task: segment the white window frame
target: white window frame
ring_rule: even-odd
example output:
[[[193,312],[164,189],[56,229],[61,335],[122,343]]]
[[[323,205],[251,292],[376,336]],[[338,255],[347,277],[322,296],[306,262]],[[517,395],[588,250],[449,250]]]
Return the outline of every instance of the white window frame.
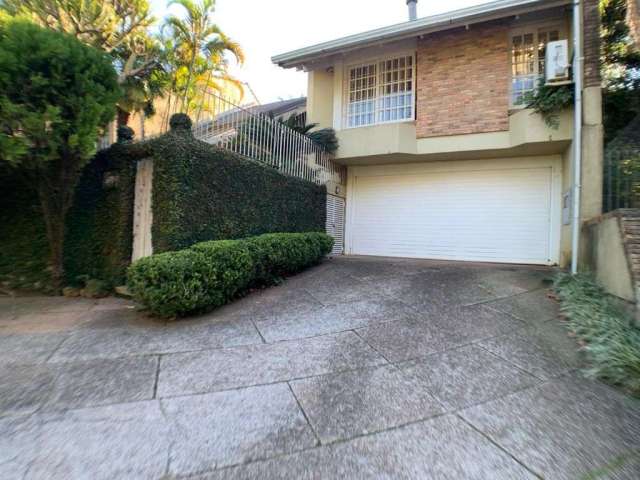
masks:
[[[371,57],[354,63],[345,64],[343,72],[343,93],[342,124],[342,128],[347,129],[359,128],[377,125],[412,122],[415,120],[415,116],[416,110],[415,106],[416,96],[416,58],[415,51],[400,51],[382,56]],[[383,62],[402,58],[411,57],[412,67],[411,83],[412,87],[409,105],[411,112],[409,118],[385,120],[379,120],[379,113],[381,110],[379,102],[381,97],[380,92],[380,66]],[[359,125],[349,125],[350,73],[354,69],[368,66],[373,64],[376,64],[376,94],[374,98],[373,122]]]
[[[510,77],[509,92],[509,104],[511,109],[521,109],[526,108],[524,103],[514,104],[514,91],[513,89],[515,76],[513,70],[513,38],[517,36],[523,36],[526,34],[534,34],[534,73],[527,75],[520,75],[520,77],[532,77],[534,81],[534,88],[536,88],[538,80],[544,77],[545,72],[539,70],[540,61],[538,45],[538,34],[542,31],[557,30],[559,39],[567,39],[567,33],[565,24],[560,20],[550,22],[536,23],[522,26],[512,29],[509,33],[508,56]]]

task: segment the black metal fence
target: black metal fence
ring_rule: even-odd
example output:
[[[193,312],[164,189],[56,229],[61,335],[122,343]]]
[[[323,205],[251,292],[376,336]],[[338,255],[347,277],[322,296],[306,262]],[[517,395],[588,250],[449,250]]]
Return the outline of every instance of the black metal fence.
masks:
[[[636,150],[616,150],[606,152],[604,162],[604,190],[603,207],[605,212],[611,211],[620,208],[640,208],[640,153]]]

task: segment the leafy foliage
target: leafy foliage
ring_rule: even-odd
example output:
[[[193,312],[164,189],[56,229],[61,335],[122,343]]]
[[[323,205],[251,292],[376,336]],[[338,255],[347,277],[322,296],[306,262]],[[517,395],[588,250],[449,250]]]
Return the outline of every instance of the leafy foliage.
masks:
[[[636,396],[640,396],[640,330],[635,325],[632,316],[619,305],[587,274],[572,276],[568,274],[560,274],[555,281],[555,289],[561,301],[561,307],[569,322],[569,327],[582,342],[592,364],[587,374],[621,387]]]
[[[101,280],[108,288],[124,284],[126,269],[130,263],[132,250],[134,195],[136,164],[131,158],[126,144],[116,143],[109,148],[99,152],[85,168],[75,192],[74,204],[68,213],[65,240],[64,258],[66,285],[81,285],[85,278]],[[114,178],[113,184],[105,184],[105,178]]]
[[[153,99],[159,95],[163,86],[162,77],[158,75],[161,44],[150,33],[149,29],[155,21],[151,14],[148,1],[143,0],[2,0],[0,7],[14,17],[27,19],[43,27],[71,35],[83,43],[92,46],[109,54],[118,73],[118,80],[124,92],[118,104],[119,122],[124,125],[131,112],[144,111],[148,116],[153,113]]]
[[[131,158],[127,145],[115,144],[108,149],[100,151],[84,169],[75,191],[73,205],[66,218],[64,257],[65,285],[81,286],[88,279],[101,280],[104,285],[111,287],[124,284],[126,269],[130,263],[132,244],[133,204],[135,177],[135,163]],[[43,215],[36,189],[21,183],[16,171],[0,167],[0,223],[3,227],[0,237],[0,281],[7,288],[52,293],[51,271],[48,265],[48,243]],[[113,185],[104,185],[104,179],[109,176],[118,180]]]
[[[604,87],[603,93],[604,135],[605,144],[614,139],[617,133],[640,113],[640,76],[638,72],[640,65],[640,52],[632,40],[627,22],[627,5],[626,0],[600,0],[602,56]]]
[[[4,287],[12,289],[39,291],[47,293],[51,290],[50,271],[47,264],[48,256],[48,243],[45,227],[37,194],[34,189],[25,188],[18,180],[16,173],[0,163],[0,222],[2,233],[0,237],[0,282]]]
[[[154,178],[153,201],[154,209],[152,234],[154,251],[159,252],[181,249],[201,241],[239,238],[277,231],[299,232],[324,230],[326,217],[326,188],[301,179],[282,175],[276,170],[264,164],[246,159],[193,138],[190,129],[173,129],[163,136],[132,148],[145,149],[144,155],[154,158]]]
[[[117,76],[109,58],[102,52],[83,44],[71,36],[41,28],[25,21],[14,20],[3,23],[0,29],[0,160],[17,170],[27,185],[36,185],[46,225],[51,257],[52,277],[55,287],[60,289],[64,277],[63,264],[64,224],[81,171],[93,153],[102,127],[114,116],[116,103],[121,93],[117,83]]]
[[[283,125],[301,134],[306,136],[314,142],[317,146],[331,154],[335,154],[339,146],[335,130],[332,128],[324,128],[313,131],[319,125],[316,123],[307,124],[300,120],[301,115],[292,115],[286,120],[279,120]]]
[[[627,22],[627,0],[600,0],[602,55],[602,61],[604,68],[604,76],[607,86],[619,86],[634,81],[633,70],[640,68],[640,52],[634,45],[630,35],[630,31]]]
[[[574,97],[574,89],[573,85],[547,85],[544,79],[540,79],[538,86],[534,91],[526,93],[524,100],[527,108],[532,108],[537,113],[541,114],[546,124],[550,127],[556,129],[559,127],[559,113],[573,105]]]
[[[211,241],[197,244],[188,249],[175,252],[167,252],[140,259],[130,266],[128,272],[128,286],[136,299],[149,308],[153,314],[169,318],[203,312],[224,304],[243,293],[251,286],[271,284],[278,281],[281,276],[293,274],[318,262],[331,251],[333,239],[324,233],[310,232],[306,233],[283,233],[271,234],[240,240]]]
[[[229,75],[227,54],[233,56],[240,65],[244,62],[244,53],[239,44],[228,37],[213,20],[215,8],[215,0],[173,0],[170,5],[180,5],[183,15],[171,15],[164,20],[163,32],[171,34],[168,38],[164,38],[163,68],[167,75],[170,100],[174,102],[173,108],[167,108],[167,116],[172,110],[187,113],[194,113],[202,107],[207,92],[224,92],[230,84],[235,87],[242,97],[243,90],[242,83]]]

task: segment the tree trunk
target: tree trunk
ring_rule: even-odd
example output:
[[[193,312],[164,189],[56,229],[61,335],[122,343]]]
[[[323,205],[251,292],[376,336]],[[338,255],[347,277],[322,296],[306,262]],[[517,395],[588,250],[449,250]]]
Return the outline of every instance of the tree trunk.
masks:
[[[49,261],[51,272],[52,288],[57,293],[61,293],[65,283],[64,260],[64,247],[66,219],[67,214],[72,205],[76,186],[78,182],[80,173],[78,159],[69,157],[62,160],[54,161],[48,172],[41,172],[36,181],[40,203],[45,224],[49,246]]]

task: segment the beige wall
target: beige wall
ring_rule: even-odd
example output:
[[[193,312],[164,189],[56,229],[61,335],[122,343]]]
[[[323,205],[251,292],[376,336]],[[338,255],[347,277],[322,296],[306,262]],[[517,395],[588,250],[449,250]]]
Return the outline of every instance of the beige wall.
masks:
[[[307,123],[317,123],[322,128],[333,127],[333,111],[334,79],[333,70],[325,69],[320,69],[308,72]]]
[[[599,283],[611,294],[632,302],[636,301],[631,273],[622,238],[620,219],[615,215],[608,215],[587,226],[587,233],[591,247],[589,251],[590,265],[594,272]]]
[[[509,129],[509,89],[508,26],[498,23],[473,26],[469,30],[459,29],[436,33],[426,36],[418,42],[417,55],[417,77],[416,128],[418,138],[447,135],[502,131]]]

